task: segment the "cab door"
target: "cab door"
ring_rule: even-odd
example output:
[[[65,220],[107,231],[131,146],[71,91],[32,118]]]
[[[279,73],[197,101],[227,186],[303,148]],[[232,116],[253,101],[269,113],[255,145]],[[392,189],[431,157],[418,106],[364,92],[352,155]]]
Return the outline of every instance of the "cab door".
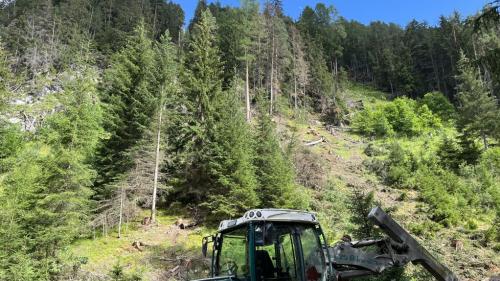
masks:
[[[319,231],[316,227],[312,226],[307,226],[303,227],[298,227],[297,231],[299,232],[298,238],[300,239],[300,243],[301,249],[304,274],[303,278],[307,281],[322,281],[326,280],[328,274],[327,270],[325,257],[323,248],[321,242],[320,238]]]

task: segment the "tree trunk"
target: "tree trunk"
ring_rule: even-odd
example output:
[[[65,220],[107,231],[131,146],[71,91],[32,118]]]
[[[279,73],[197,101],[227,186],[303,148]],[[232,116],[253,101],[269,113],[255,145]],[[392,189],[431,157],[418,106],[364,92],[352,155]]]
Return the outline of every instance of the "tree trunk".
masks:
[[[154,181],[152,199],[151,214],[150,219],[151,223],[155,223],[156,221],[156,198],[158,182],[159,163],[160,153],[161,128],[162,124],[162,118],[163,104],[160,108],[159,115],[158,127],[157,132],[157,140],[156,147],[155,160]]]
[[[275,50],[274,43],[274,34],[272,37],[272,44],[271,63],[270,84],[270,114],[272,117],[273,111],[273,106],[274,92],[273,88],[274,90],[274,54]]]
[[[246,63],[245,84],[245,90],[246,108],[246,121],[249,123],[251,120],[250,96],[249,89],[249,63],[247,58]]]
[[[155,6],[154,11],[153,30],[152,28],[153,32],[153,36],[156,36],[156,29],[157,13],[157,5],[158,7],[157,3],[154,3]]]
[[[484,150],[486,151],[488,148],[489,147],[486,134],[483,131],[481,134],[482,140],[483,138]]]
[[[295,75],[294,76],[294,107],[296,111],[298,107],[298,105],[297,98],[298,100],[297,94],[298,96],[297,89],[297,79]]]
[[[124,197],[123,199],[124,192],[124,188],[122,185],[120,193],[120,205],[119,216],[118,233],[118,238],[121,238],[122,219],[123,217],[123,203]]]

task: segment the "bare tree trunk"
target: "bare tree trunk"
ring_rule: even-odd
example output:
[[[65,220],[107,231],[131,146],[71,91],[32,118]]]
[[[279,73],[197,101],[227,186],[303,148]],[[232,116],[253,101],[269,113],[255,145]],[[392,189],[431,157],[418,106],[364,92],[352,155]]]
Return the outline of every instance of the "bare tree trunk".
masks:
[[[298,96],[297,89],[297,79],[295,75],[294,76],[294,105],[295,111],[298,107],[298,103],[297,101],[298,99],[297,94]]]
[[[120,191],[120,203],[119,216],[118,233],[118,238],[121,238],[122,218],[123,216],[123,204],[124,198],[123,198],[124,193],[124,189],[123,184]]]
[[[152,223],[156,223],[156,198],[158,182],[159,163],[160,153],[161,128],[162,124],[162,119],[163,103],[162,105],[159,112],[159,117],[157,133],[157,140],[156,147],[155,160],[154,181],[152,200],[151,214],[150,219]]]
[[[274,43],[274,33],[272,36],[272,46],[271,61],[271,65],[270,84],[270,115],[274,114],[273,113],[273,109],[274,90],[274,54],[275,50]]]
[[[153,28],[153,34],[155,37],[156,33],[156,29],[157,13],[157,6],[158,6],[156,2],[153,4],[155,5],[154,12]]]
[[[249,122],[251,121],[250,95],[249,90],[249,63],[247,58],[246,62],[246,66],[245,89],[246,107],[246,121]]]
[[[484,148],[485,152],[489,147],[487,140],[487,137],[485,133],[483,132],[481,132],[482,139],[483,139]]]

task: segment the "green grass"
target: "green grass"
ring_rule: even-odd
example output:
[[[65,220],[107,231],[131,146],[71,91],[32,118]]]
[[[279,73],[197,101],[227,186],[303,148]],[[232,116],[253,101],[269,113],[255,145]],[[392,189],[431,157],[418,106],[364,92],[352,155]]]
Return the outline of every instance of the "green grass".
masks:
[[[166,256],[166,257],[179,254],[200,255],[201,251],[201,239],[205,236],[215,232],[213,228],[201,227],[181,233],[175,237],[175,243],[173,240],[173,236],[168,234],[168,231],[173,231],[178,228],[173,225],[179,217],[165,212],[159,212],[157,219],[160,223],[159,227],[153,226],[142,227],[139,222],[129,222],[123,226],[122,238],[117,238],[117,233],[116,229],[109,232],[107,237],[100,235],[94,239],[83,239],[75,242],[69,250],[74,256],[87,259],[87,262],[81,267],[85,270],[95,272],[102,274],[108,274],[112,267],[117,264],[123,266],[126,273],[141,273],[148,280],[147,276],[154,271],[158,269],[157,263],[161,262],[161,257]],[[147,245],[141,252],[131,245],[135,241],[141,241]],[[166,268],[175,266],[167,264],[162,264],[162,268]]]
[[[351,84],[345,92],[345,96],[349,99],[354,100],[361,100],[365,103],[371,103],[387,101],[387,94],[381,91],[377,90],[372,87],[364,85],[358,84]]]

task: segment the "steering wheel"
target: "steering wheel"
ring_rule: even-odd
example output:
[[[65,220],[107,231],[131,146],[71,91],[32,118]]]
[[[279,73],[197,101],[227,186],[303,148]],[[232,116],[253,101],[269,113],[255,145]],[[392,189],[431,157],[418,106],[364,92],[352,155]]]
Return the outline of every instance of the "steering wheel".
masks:
[[[221,267],[222,270],[226,270],[229,276],[230,274],[230,276],[234,275],[234,277],[238,277],[237,276],[238,265],[234,261],[230,260],[228,261],[226,261]]]

